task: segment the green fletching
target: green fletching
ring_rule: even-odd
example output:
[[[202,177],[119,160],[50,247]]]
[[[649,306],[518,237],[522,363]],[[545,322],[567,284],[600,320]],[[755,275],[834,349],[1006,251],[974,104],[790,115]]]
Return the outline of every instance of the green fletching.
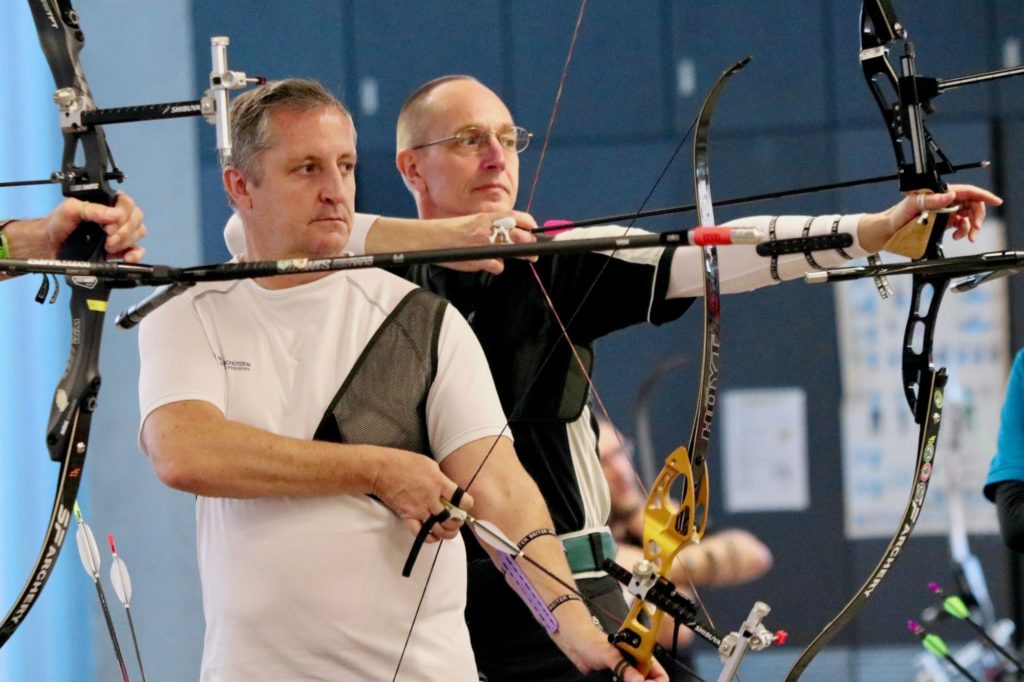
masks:
[[[76,519],[79,523],[83,523],[83,518],[77,499],[74,503],[73,511]]]
[[[922,643],[926,649],[937,656],[945,658],[949,655],[948,648],[943,640],[938,636],[934,634],[928,634],[922,638]]]
[[[957,596],[950,596],[945,599],[943,603],[945,611],[954,617],[962,620],[969,618],[969,609],[961,598]]]

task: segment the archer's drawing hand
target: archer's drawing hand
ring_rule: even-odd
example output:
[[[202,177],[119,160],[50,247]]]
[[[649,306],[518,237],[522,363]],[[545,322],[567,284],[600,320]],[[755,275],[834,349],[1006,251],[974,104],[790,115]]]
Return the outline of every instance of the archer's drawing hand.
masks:
[[[414,536],[429,517],[445,511],[442,499],[450,500],[458,485],[442,473],[437,462],[423,455],[402,450],[394,450],[381,464],[376,474],[371,492],[400,517]],[[431,534],[427,536],[427,542],[435,542],[440,539],[452,539],[458,534],[463,522],[453,518],[434,525]],[[458,505],[464,510],[471,510],[473,503],[473,497],[466,492]]]
[[[480,213],[462,217],[439,219],[435,221],[440,227],[451,232],[452,246],[486,246],[497,243],[533,243],[537,238],[531,233],[537,226],[532,216],[519,211]],[[482,260],[447,263],[441,264],[451,269],[462,271],[484,271],[497,275],[504,271],[504,262],[500,259],[480,259]],[[515,222],[515,227],[507,231],[509,242],[494,240],[495,230],[493,226],[495,221],[503,218],[512,218]],[[523,259],[535,262],[536,256],[530,256]]]

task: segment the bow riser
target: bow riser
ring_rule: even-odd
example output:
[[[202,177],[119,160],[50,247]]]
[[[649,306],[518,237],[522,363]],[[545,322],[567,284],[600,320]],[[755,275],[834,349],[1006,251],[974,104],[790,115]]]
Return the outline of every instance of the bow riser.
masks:
[[[94,111],[95,105],[78,58],[85,40],[70,0],[34,0],[30,5],[42,47],[58,90],[55,99],[61,107],[64,144],[61,167],[63,196],[110,206],[115,205],[117,194],[106,181],[111,164],[106,139],[100,126],[67,125],[67,112]],[[69,360],[55,393],[47,430],[47,444],[52,460],[60,461],[72,454],[84,458],[91,414],[95,407],[100,384],[98,361],[103,322],[110,290],[107,282],[91,277],[68,277],[72,290],[71,304],[72,332]],[[60,247],[59,258],[100,262],[106,260],[104,231],[97,224],[85,222]],[[79,155],[85,161],[81,166],[75,162]]]
[[[694,485],[693,474],[687,449],[679,447],[667,458],[661,472],[650,490],[644,516],[644,530],[645,558],[653,563],[659,572],[666,572],[681,549],[690,542],[699,541],[705,525],[708,505],[708,488],[706,474],[702,484]]]
[[[105,314],[110,289],[107,284],[94,278],[68,277],[74,289],[70,305],[72,317],[71,346],[68,362],[63,375],[55,390],[46,439],[52,460],[60,461],[71,455],[85,457],[92,414],[96,407],[101,381],[99,370],[99,352]],[[95,286],[89,286],[90,280]]]
[[[706,476],[702,486],[694,486],[689,454],[686,448],[680,446],[666,459],[662,470],[649,493],[644,515],[644,557],[659,575],[666,575],[679,552],[690,542],[698,541],[705,526],[708,506],[708,488]],[[642,673],[648,672],[656,643],[656,638],[665,611],[638,597],[631,605],[630,611],[617,636],[616,645],[635,662]]]

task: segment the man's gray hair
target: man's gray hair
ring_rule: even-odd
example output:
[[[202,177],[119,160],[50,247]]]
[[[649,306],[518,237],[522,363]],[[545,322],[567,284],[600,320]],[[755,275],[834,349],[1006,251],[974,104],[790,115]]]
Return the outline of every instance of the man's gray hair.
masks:
[[[312,79],[290,78],[271,82],[246,92],[234,99],[231,109],[231,138],[233,149],[232,157],[227,164],[236,168],[253,183],[258,184],[262,179],[262,170],[259,158],[261,153],[274,144],[273,131],[270,121],[270,114],[274,109],[285,108],[301,111],[308,111],[322,107],[335,107],[352,122],[351,113],[323,85]]]

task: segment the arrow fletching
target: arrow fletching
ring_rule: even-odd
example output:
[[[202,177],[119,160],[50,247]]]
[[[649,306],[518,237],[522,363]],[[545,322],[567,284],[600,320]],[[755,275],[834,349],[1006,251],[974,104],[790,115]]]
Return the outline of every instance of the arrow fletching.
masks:
[[[112,564],[110,570],[110,580],[114,590],[119,600],[125,608],[128,608],[131,597],[132,590],[130,577],[126,566],[123,560],[115,554],[112,560]]]
[[[471,524],[474,529],[478,531],[478,537],[493,548],[501,552],[515,556],[519,556],[521,552],[517,546],[507,535],[491,522],[477,519],[471,519]]]
[[[76,532],[76,540],[81,561],[84,568],[94,581],[98,580],[100,571],[100,557],[98,547],[92,530],[84,521],[79,507],[76,501],[74,509],[75,516],[79,526]]]
[[[119,600],[126,609],[129,608],[132,592],[131,579],[126,564],[117,554],[113,536],[114,535],[110,534],[108,540],[112,555],[112,563],[109,576],[113,588]]]
[[[963,599],[957,596],[949,596],[943,602],[943,606],[945,611],[957,619],[965,620],[970,616],[970,612]]]

